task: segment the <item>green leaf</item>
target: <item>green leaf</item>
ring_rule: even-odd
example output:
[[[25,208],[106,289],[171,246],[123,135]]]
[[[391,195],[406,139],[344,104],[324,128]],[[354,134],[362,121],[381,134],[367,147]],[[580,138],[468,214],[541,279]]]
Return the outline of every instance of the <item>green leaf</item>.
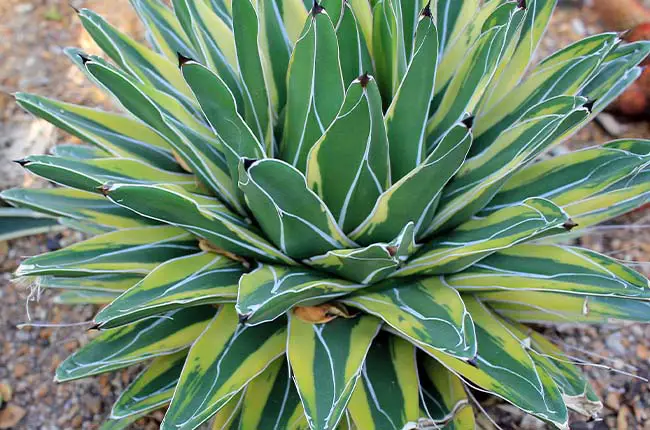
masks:
[[[259,43],[259,28],[257,12],[250,0],[234,1],[233,8],[234,35],[238,61],[242,84],[246,121],[259,141],[263,143],[267,154],[271,155],[273,151],[273,122],[270,97],[267,87],[262,55]]]
[[[395,239],[388,243],[376,243],[363,248],[357,248],[342,250],[334,250],[320,256],[313,257],[305,261],[306,264],[319,270],[326,271],[345,279],[364,284],[370,285],[380,281],[396,271],[400,264],[408,258],[416,249],[413,223],[409,223]]]
[[[239,314],[247,325],[255,325],[274,320],[293,307],[297,305],[309,306],[324,303],[337,297],[344,296],[364,286],[340,279],[329,278],[318,272],[297,268],[292,268],[281,266],[260,265],[257,269],[241,277],[236,307]]]
[[[613,259],[586,249],[548,245],[532,245],[522,244],[494,254],[462,272],[445,278],[445,282],[462,293],[505,290],[558,292],[571,294],[591,296],[591,295],[650,300],[650,286],[647,278]]]
[[[351,319],[338,318],[326,324],[313,324],[305,322],[294,316],[290,316],[288,333],[287,352],[296,385],[300,394],[310,428],[323,430],[335,429],[344,413],[362,370],[363,364],[371,344],[381,326],[380,320],[370,316],[362,316]]]
[[[169,144],[155,132],[139,122],[124,116],[60,102],[34,95],[18,93],[16,99],[18,104],[31,113],[49,122],[84,141],[97,146],[112,155],[128,158],[135,158],[164,169],[172,171],[181,170],[170,150]]]
[[[50,153],[56,157],[69,158],[81,160],[88,160],[111,157],[112,154],[98,147],[81,144],[59,144],[51,148]]]
[[[284,353],[286,342],[286,331],[284,322],[270,323],[254,327],[246,327],[238,324],[237,314],[233,306],[223,306],[191,348],[169,409],[161,425],[161,430],[178,429],[193,429],[208,419],[224,406],[254,378],[263,372],[273,361]]]
[[[408,342],[385,332],[381,332],[374,341],[369,351],[358,383],[348,406],[348,410],[357,428],[368,430],[393,429],[402,429],[407,422],[416,421],[419,417],[419,386],[415,356],[415,347]]]
[[[215,312],[214,308],[208,306],[171,312],[156,319],[151,319],[117,329],[104,332],[69,357],[57,368],[55,379],[58,383],[87,377],[126,367],[148,359],[175,353],[185,349],[203,332]]]
[[[117,205],[125,207],[143,216],[183,228],[198,236],[206,239],[215,246],[244,257],[259,258],[265,261],[277,261],[289,264],[294,264],[290,259],[282,254],[272,246],[250,225],[237,217],[218,201],[210,198],[188,193],[176,186],[158,185],[152,186],[115,184],[104,189],[104,193]]]
[[[0,207],[0,242],[37,234],[46,233],[61,230],[64,226],[60,226],[57,220],[41,213],[27,209],[23,209]]]
[[[354,243],[347,238],[338,226],[333,216],[323,201],[312,191],[308,188],[305,177],[294,167],[280,160],[268,159],[250,163],[246,161],[240,164],[240,175],[239,186],[244,192],[248,206],[268,238],[286,255],[299,259],[321,254],[335,248],[339,249],[354,246]]]
[[[160,265],[139,282],[98,313],[94,320],[102,329],[116,327],[154,315],[181,308],[207,304],[234,302],[237,296],[237,287],[239,279],[243,273],[243,267],[238,263],[219,255],[204,252],[169,260]]]
[[[344,99],[344,91],[337,39],[334,27],[326,11],[319,7],[313,11],[308,19],[292,54],[287,77],[287,96],[286,117],[280,149],[280,157],[304,173],[308,154],[314,144],[325,132],[327,128],[336,118]]]
[[[448,234],[436,237],[423,248],[418,255],[411,259],[405,267],[397,272],[397,276],[444,274],[459,272],[498,251],[506,249],[523,242],[566,231],[570,227],[569,218],[563,210],[548,200],[537,198],[532,198],[520,204],[502,209],[484,218],[476,218],[463,224]]]
[[[264,157],[265,150],[241,116],[238,114],[236,102],[231,92],[223,81],[215,74],[207,68],[193,61],[188,61],[181,66],[182,73],[198,100],[204,113],[220,143],[223,148],[231,178],[238,178],[238,166],[241,156],[255,159]]]
[[[65,291],[57,295],[53,299],[53,303],[61,305],[75,305],[82,304],[105,305],[112,302],[117,297],[119,293],[104,292],[96,291],[86,291],[74,290],[72,291]]]
[[[124,430],[130,428],[132,424],[136,422],[141,418],[146,416],[150,412],[146,412],[139,415],[130,416],[125,418],[115,420],[111,419],[106,420],[98,430]]]
[[[388,141],[382,115],[381,98],[374,78],[364,75],[355,80],[349,87],[341,110],[330,127],[312,148],[307,159],[307,183],[325,202],[342,230],[346,232],[353,230],[366,218],[372,209],[377,198],[390,185],[390,168],[388,154]]]
[[[241,417],[241,408],[243,401],[243,395],[246,390],[244,390],[233,396],[213,417],[211,430],[232,430],[239,429],[239,421]]]
[[[286,358],[282,357],[278,359],[248,385],[243,401],[239,429],[285,429],[305,430],[309,429],[299,395],[293,382]]]
[[[372,48],[377,76],[383,101],[387,106],[396,93],[406,71],[408,63],[406,52],[403,20],[402,19],[401,0],[379,0],[373,6],[373,30]]]
[[[432,17],[422,14],[419,19],[415,36],[413,56],[404,77],[386,114],[385,118],[390,150],[391,174],[393,182],[397,182],[422,163],[426,157],[425,129],[428,118],[429,108],[434,92],[434,85],[437,67],[438,43],[438,33]]]
[[[37,279],[38,286],[45,289],[56,289],[103,292],[114,293],[118,294],[124,292],[140,281],[144,276],[140,274],[126,273],[121,273],[117,274],[112,273],[108,274],[104,274],[79,277],[42,276]]]
[[[169,226],[124,229],[95,237],[72,245],[60,250],[32,257],[24,261],[16,271],[16,276],[52,275],[61,276],[83,276],[99,274],[146,274],[160,264],[170,259],[189,254],[197,250],[197,241],[190,234],[181,229]]]
[[[453,372],[474,385],[513,404],[524,411],[552,424],[559,428],[568,430],[568,414],[560,391],[549,374],[534,361],[527,352],[525,346],[508,331],[499,318],[478,301],[470,296],[463,296],[464,300],[476,326],[476,333],[478,344],[478,354],[475,360],[469,363],[457,359],[431,348],[421,347],[426,353],[432,356]]]
[[[445,186],[461,166],[470,147],[472,140],[471,131],[463,124],[459,124],[450,130],[433,152],[427,157],[425,161],[404,177],[394,184],[378,198],[371,213],[354,231],[350,233],[350,237],[359,243],[368,245],[373,243],[392,240],[399,232],[400,228],[411,221],[415,223],[416,235],[423,236],[426,228],[430,225],[438,206],[441,194]],[[414,201],[413,196],[419,196]]]
[[[472,358],[476,353],[476,343],[472,319],[458,293],[453,288],[446,286],[442,280],[437,277],[420,279],[404,280],[390,280],[379,284],[370,291],[363,290],[343,299],[342,302],[381,318],[403,336],[417,345],[425,345],[463,359]]]
[[[507,318],[515,321],[531,323],[588,323],[599,324],[622,321],[650,322],[650,300],[633,300],[629,298],[594,296],[581,296],[577,295],[547,292],[523,291],[480,292],[477,296],[497,312]]]
[[[113,406],[111,413],[111,419],[120,419],[154,410],[164,406],[170,402],[187,356],[187,349],[177,353],[157,358],[122,392]]]
[[[135,228],[155,224],[107,201],[104,197],[83,191],[61,188],[51,188],[49,189],[12,189],[0,193],[0,197],[13,205],[24,208],[28,208],[47,215],[69,218],[76,221],[92,223],[103,227],[116,228]]]
[[[344,84],[350,83],[358,77],[366,73],[372,74],[373,68],[373,64],[368,45],[363,33],[359,16],[355,13],[353,1],[343,1],[343,13],[340,21],[336,29],[339,45],[339,56],[341,63],[341,67]]]
[[[52,156],[37,155],[28,157],[20,161],[21,165],[32,173],[57,183],[84,191],[98,193],[103,185],[108,182],[115,182],[141,184],[152,184],[161,183],[178,185],[191,192],[200,192],[196,179],[193,175],[165,171],[135,159],[117,158],[106,158],[83,160]]]
[[[475,428],[474,413],[468,399],[463,380],[445,368],[440,362],[425,356],[420,361],[419,381],[423,407],[431,422],[425,422],[429,426],[446,430],[458,430]]]

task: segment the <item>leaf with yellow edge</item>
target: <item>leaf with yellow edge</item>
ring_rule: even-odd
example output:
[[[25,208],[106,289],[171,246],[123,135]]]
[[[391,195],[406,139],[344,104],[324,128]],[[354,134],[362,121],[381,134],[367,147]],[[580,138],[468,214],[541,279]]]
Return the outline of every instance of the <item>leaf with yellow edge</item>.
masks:
[[[224,304],[192,346],[168,411],[161,425],[161,430],[182,429],[193,429],[207,420],[224,406],[253,379],[259,375],[276,359],[284,353],[286,341],[286,326],[284,322],[269,323],[254,327],[247,327],[239,324],[234,306]]]

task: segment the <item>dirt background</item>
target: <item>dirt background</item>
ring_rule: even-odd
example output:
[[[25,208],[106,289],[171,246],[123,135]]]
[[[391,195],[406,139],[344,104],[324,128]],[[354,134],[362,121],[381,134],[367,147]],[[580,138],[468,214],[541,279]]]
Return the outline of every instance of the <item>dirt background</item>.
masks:
[[[82,76],[63,54],[62,49],[69,46],[78,46],[92,53],[99,53],[90,39],[85,36],[72,8],[88,7],[104,15],[108,20],[129,33],[142,39],[142,29],[126,0],[0,0],[0,189],[22,186],[40,186],[44,184],[24,175],[23,171],[10,161],[35,153],[43,153],[54,144],[74,140],[43,121],[32,118],[17,107],[10,94],[19,91],[33,92],[71,102],[111,108],[109,101]],[[11,273],[23,257],[55,249],[77,239],[73,234],[47,235],[0,244],[0,394],[11,399],[0,413],[0,429],[97,429],[108,413],[117,395],[133,377],[134,369],[67,384],[52,383],[55,368],[66,356],[88,341],[88,335],[80,328],[17,330],[16,325],[26,320],[26,302],[29,292],[25,287],[11,283]],[[584,368],[606,404],[601,420],[587,423],[577,417],[572,421],[571,429],[650,429],[650,392],[647,382],[621,373],[628,372],[644,377],[650,376],[650,326],[627,324],[592,327],[567,325],[547,330],[547,334],[554,339],[561,339],[567,353],[616,370],[593,366]],[[582,239],[582,245],[626,261],[646,274],[650,274],[650,209],[623,217]],[[546,55],[571,42],[605,29],[591,5],[581,0],[562,0],[540,49]],[[633,122],[609,114],[599,117],[600,125],[593,124],[567,143],[565,149],[573,149],[606,141],[616,137],[650,137],[650,124],[642,118]],[[86,321],[92,318],[95,309],[86,306],[54,307],[46,292],[38,303],[29,304],[33,320],[61,323]],[[534,418],[526,417],[510,406],[488,400],[483,404],[504,429],[546,429],[545,425]],[[158,412],[136,423],[136,429],[156,429],[163,415]]]

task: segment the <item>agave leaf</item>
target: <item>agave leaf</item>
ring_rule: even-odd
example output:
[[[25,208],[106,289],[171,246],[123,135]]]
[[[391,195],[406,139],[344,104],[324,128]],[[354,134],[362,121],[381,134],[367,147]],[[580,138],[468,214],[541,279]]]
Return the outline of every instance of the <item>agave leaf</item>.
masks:
[[[117,158],[105,158],[86,160],[72,159],[65,157],[37,155],[28,157],[20,161],[21,165],[32,173],[57,183],[84,191],[99,193],[102,185],[108,182],[115,182],[141,184],[152,184],[161,183],[178,185],[191,192],[199,192],[200,189],[193,175],[165,171],[135,159]]]
[[[33,114],[48,121],[60,128],[86,142],[93,144],[112,155],[128,158],[135,158],[157,167],[172,171],[181,170],[170,151],[171,147],[166,141],[152,130],[139,122],[120,115],[64,103],[29,94],[19,93],[16,96],[17,103],[22,107]]]
[[[80,20],[88,33],[100,47],[121,69],[140,81],[174,97],[185,106],[191,109],[196,103],[191,94],[188,87],[183,80],[176,65],[168,59],[133,40],[106,22],[102,17],[87,9],[82,9],[79,13]]]
[[[447,430],[455,430],[475,428],[474,414],[468,399],[463,382],[459,377],[445,368],[440,362],[425,356],[420,361],[419,383],[423,407],[431,422],[426,423],[432,427]]]
[[[263,158],[265,154],[265,149],[260,143],[244,120],[238,113],[235,99],[223,80],[207,68],[193,61],[187,61],[181,67],[182,73],[198,100],[205,115],[224,150],[231,178],[238,178],[238,165],[241,157],[255,158]]]
[[[301,259],[327,252],[333,248],[339,249],[354,246],[354,243],[347,238],[339,227],[325,203],[312,191],[308,188],[305,177],[294,167],[280,160],[268,159],[251,163],[247,161],[240,163],[240,175],[239,186],[243,191],[249,208],[267,236],[282,252],[291,257]]]
[[[480,36],[463,58],[460,65],[456,70],[451,78],[434,114],[427,124],[427,135],[429,139],[429,146],[432,147],[446,132],[452,125],[462,118],[465,112],[472,112],[476,106],[494,75],[495,71],[516,31],[512,30],[519,27],[525,14],[525,10],[518,8],[516,3],[508,2],[501,5],[485,22]]]
[[[608,33],[584,39],[554,54],[541,62],[522,83],[514,88],[489,110],[476,119],[475,134],[477,138],[472,150],[472,155],[481,152],[491,145],[502,133],[523,116],[534,106],[552,98],[562,95],[571,96],[577,94],[593,75],[606,56],[618,42],[616,34]]]
[[[447,368],[472,384],[515,405],[526,412],[551,423],[561,429],[568,429],[568,414],[559,389],[549,374],[530,357],[522,343],[512,335],[502,323],[499,317],[486,308],[483,304],[470,296],[462,296],[476,326],[476,333],[478,344],[478,354],[472,364],[462,361],[428,347],[420,347],[427,353],[443,364]]]
[[[373,34],[372,47],[378,81],[380,85],[380,90],[384,103],[388,104],[397,91],[406,71],[408,62],[405,45],[404,28],[402,17],[401,0],[378,0],[373,6]]]
[[[133,228],[146,226],[154,223],[107,202],[105,198],[87,192],[61,188],[52,189],[12,189],[0,193],[0,198],[16,206],[28,208],[47,215],[65,217],[78,221],[87,222],[105,227],[116,228]]]
[[[428,118],[428,108],[433,97],[434,85],[437,67],[438,43],[438,32],[427,8],[419,18],[414,43],[414,52],[405,75],[385,116],[386,128],[390,145],[391,174],[393,182],[397,182],[422,163],[426,157],[425,129]]]
[[[371,1],[365,0],[348,0],[347,3],[352,10],[356,19],[369,51],[372,55],[373,29],[373,17]]]
[[[465,51],[463,49],[455,48],[453,44],[460,35],[467,35],[467,25],[473,21],[479,23],[483,21],[477,21],[474,15],[476,11],[495,6],[489,2],[481,7],[480,0],[464,0],[455,2],[437,1],[433,3],[436,7],[436,13],[437,25],[440,30],[440,51],[447,54],[457,50]]]
[[[75,290],[71,291],[65,291],[57,295],[53,299],[53,303],[61,305],[93,304],[94,305],[105,305],[110,303],[118,297],[119,293],[92,291],[86,291]]]
[[[159,0],[130,0],[142,21],[146,26],[149,37],[157,51],[166,57],[171,61],[176,61],[179,52],[186,57],[195,58],[196,54],[191,41],[184,32],[182,26],[169,8]]]
[[[378,316],[402,335],[417,345],[426,345],[463,359],[472,358],[476,352],[476,343],[472,319],[458,293],[453,289],[445,285],[439,277],[402,280],[389,280],[379,284],[370,291],[360,291],[341,300],[346,304],[360,309],[367,313]]]
[[[244,257],[259,258],[265,261],[279,261],[288,264],[294,264],[291,260],[265,241],[254,228],[233,214],[217,200],[188,193],[176,186],[157,185],[152,186],[115,184],[104,189],[104,193],[116,204],[127,208],[141,215],[183,228],[207,240],[215,246]]]
[[[326,324],[313,324],[305,322],[294,316],[290,316],[288,332],[287,353],[295,381],[310,428],[326,430],[335,429],[345,412],[346,407],[351,397],[358,379],[362,370],[363,364],[371,344],[381,326],[380,320],[370,316],[362,316],[351,319],[338,318]]]
[[[248,385],[243,400],[239,429],[280,429],[285,428],[299,430],[305,430],[309,429],[299,395],[292,380],[287,360],[283,357],[278,359]]]
[[[98,313],[93,320],[102,328],[112,328],[171,310],[205,304],[234,302],[237,296],[237,284],[244,270],[240,264],[224,257],[209,253],[204,252],[169,260],[157,267],[152,272]]]
[[[77,277],[42,276],[37,279],[38,287],[46,289],[54,289],[87,291],[116,293],[118,294],[124,292],[140,281],[144,276],[140,274],[127,273],[109,274],[105,274]]]
[[[70,158],[80,160],[91,160],[101,158],[110,158],[112,154],[98,147],[82,144],[59,144],[51,148],[50,152],[54,157]]]
[[[600,324],[624,320],[642,322],[650,322],[650,302],[646,300],[633,300],[629,298],[594,296],[581,296],[573,294],[527,291],[502,291],[481,293],[476,295],[497,312],[507,318],[518,322],[537,323],[568,323],[589,323]]]
[[[228,19],[224,19],[224,14],[217,14],[218,8],[212,8],[208,1],[202,0],[172,0],[174,11],[188,37],[192,40],[197,52],[200,56],[197,60],[204,64],[221,77],[233,94],[238,106],[242,106],[243,99],[238,72],[237,56],[233,32]]]
[[[85,67],[94,76],[121,102],[126,109],[162,134],[173,147],[176,153],[193,172],[200,178],[202,182],[238,211],[244,214],[244,210],[239,202],[219,144],[211,135],[210,131],[195,119],[187,112],[174,105],[173,100],[161,101],[157,102],[151,98],[151,94],[145,93],[142,88],[109,68],[94,62],[88,62]]]
[[[126,367],[145,360],[161,356],[172,354],[185,349],[199,336],[209,323],[215,312],[214,308],[207,306],[170,312],[156,319],[151,319],[117,329],[104,332],[66,359],[56,370],[56,381],[61,382],[84,378],[89,376],[103,373]]]
[[[26,236],[57,231],[65,228],[59,225],[57,220],[41,213],[28,209],[24,209],[0,207],[0,242],[14,239]]]
[[[437,208],[443,188],[461,166],[470,147],[472,140],[471,131],[462,123],[451,129],[436,148],[426,159],[423,163],[393,185],[377,199],[375,206],[370,214],[354,231],[350,233],[350,237],[361,244],[370,244],[378,242],[391,240],[399,231],[399,227],[414,221],[417,235],[422,236],[426,227],[430,225]],[[413,196],[419,196],[414,201]]]
[[[407,276],[415,274],[446,274],[459,272],[498,251],[512,247],[520,243],[565,231],[573,225],[564,211],[548,200],[539,198],[532,198],[520,204],[507,207],[484,218],[476,218],[461,225],[450,233],[435,238],[421,250],[420,254],[409,261],[407,265],[396,273],[397,276]]]
[[[190,234],[179,228],[168,226],[156,226],[128,229],[124,229],[95,237],[72,245],[60,250],[32,257],[24,261],[16,272],[16,276],[54,275],[59,276],[82,276],[98,274],[130,273],[137,274],[146,274],[160,264],[171,258],[182,256],[197,250],[197,242]]]
[[[571,362],[559,349],[540,334],[523,325],[502,320],[503,326],[524,345],[529,349],[529,353],[536,363],[546,371],[553,379],[562,393],[563,399],[568,408],[588,417],[595,417],[603,406],[598,397],[580,369]]]
[[[352,281],[370,285],[380,281],[393,273],[406,258],[413,253],[416,248],[414,232],[414,225],[411,221],[394,240],[388,243],[376,243],[363,248],[356,248],[344,250],[334,250],[320,256],[313,257],[304,262],[310,266]]]
[[[245,388],[234,396],[213,416],[211,430],[232,430],[239,429],[239,421],[241,417],[241,410],[244,394],[246,390]]]
[[[484,210],[483,213],[489,213],[523,200],[532,195],[545,197],[562,206],[575,203],[606,189],[613,184],[626,178],[631,180],[650,159],[650,141],[636,140],[618,140],[598,147],[590,148],[551,158],[528,166],[512,176]]]
[[[259,43],[259,28],[257,12],[250,0],[243,0],[234,2],[233,15],[233,20],[238,24],[234,26],[234,35],[238,61],[242,84],[246,121],[259,141],[263,143],[267,154],[271,155],[273,151],[273,121],[270,97],[267,87],[266,78],[262,61],[262,53]]]
[[[326,10],[335,28],[338,29],[341,23],[345,8],[345,0],[320,0],[320,6]],[[313,2],[305,1],[305,6],[313,6]]]
[[[109,419],[105,421],[99,429],[100,430],[124,430],[130,428],[133,423],[137,422],[140,418],[144,417],[151,412],[146,412],[139,415],[135,415],[120,419]]]
[[[306,306],[320,304],[350,293],[364,286],[343,280],[327,277],[317,272],[298,268],[292,268],[281,266],[260,265],[257,269],[241,277],[236,307],[239,314],[247,325],[255,325],[274,320],[293,307],[298,304]]]
[[[342,230],[346,232],[352,230],[366,218],[372,209],[377,198],[390,185],[390,168],[388,156],[388,142],[381,109],[381,98],[374,78],[364,75],[355,80],[349,87],[341,110],[330,127],[312,148],[307,159],[307,183],[324,201]]]
[[[650,300],[650,288],[647,278],[613,259],[586,249],[548,245],[532,245],[522,244],[494,254],[462,272],[445,278],[445,282],[462,293],[505,290],[557,292],[580,295],[590,295]]]
[[[281,158],[300,170],[305,171],[308,153],[314,144],[334,120],[344,100],[344,90],[335,29],[329,16],[325,10],[318,6],[312,12],[306,23],[300,38],[297,42],[291,57],[287,78],[288,99],[286,109],[286,117],[280,149]]]
[[[342,74],[344,84],[351,82],[358,77],[366,73],[372,74],[373,66],[372,58],[370,56],[369,47],[363,33],[360,20],[355,11],[354,4],[348,0],[343,2],[344,10],[336,31],[339,43],[339,56],[341,63]]]
[[[120,419],[154,410],[164,406],[170,402],[187,356],[187,350],[182,350],[177,353],[157,358],[122,392],[112,408],[111,419]]]
[[[260,374],[277,358],[284,353],[286,338],[285,323],[270,323],[255,327],[247,327],[238,324],[237,314],[233,306],[226,305],[222,307],[192,346],[168,411],[161,425],[161,429],[192,429],[208,419],[224,406],[254,378]],[[213,381],[206,385],[207,380]]]
[[[467,159],[454,179],[448,184],[443,193],[441,207],[425,232],[428,235],[437,231],[448,230],[468,220],[486,206],[494,195],[498,192],[510,176],[545,150],[551,147],[569,129],[585,120],[589,114],[585,99],[561,96],[542,103],[533,109],[519,122],[515,124],[503,133],[496,142],[483,152]]]
[[[391,335],[385,332],[381,332],[374,341],[369,351],[358,383],[348,406],[351,417],[358,428],[366,430],[395,429],[401,429],[405,423],[418,420],[420,411],[419,404],[418,380],[414,346],[401,338]]]

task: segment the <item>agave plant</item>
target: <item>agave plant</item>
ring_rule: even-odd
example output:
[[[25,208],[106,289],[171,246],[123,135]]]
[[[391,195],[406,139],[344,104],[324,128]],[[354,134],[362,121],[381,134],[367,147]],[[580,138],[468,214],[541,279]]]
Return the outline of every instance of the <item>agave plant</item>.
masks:
[[[648,280],[619,262],[589,250],[562,245],[594,225],[638,207],[650,199],[650,141],[622,140],[552,158],[543,155],[581,128],[640,75],[639,63],[650,53],[649,43],[623,44],[616,33],[599,34],[573,44],[528,68],[557,0],[417,0],[256,0],[173,0],[173,10],[157,0],[131,0],[148,29],[150,48],[133,40],[89,10],[79,10],[80,20],[109,60],[69,48],[66,53],[88,77],[114,97],[122,113],[110,113],[25,94],[16,95],[19,105],[88,143],[55,147],[52,154],[31,156],[18,163],[62,187],[5,191],[1,196],[10,203],[60,218],[65,225],[91,234],[90,240],[28,259],[17,269],[17,277],[32,279],[38,287],[63,290],[59,302],[105,304],[93,322],[100,333],[58,367],[56,381],[70,381],[146,362],[146,368],[117,400],[106,428],[121,428],[152,411],[167,406],[163,429],[193,429],[213,417],[215,428],[266,429],[470,429],[476,426],[469,389],[491,393],[556,427],[568,429],[568,409],[593,417],[602,405],[577,366],[558,347],[524,324],[650,319]]]

